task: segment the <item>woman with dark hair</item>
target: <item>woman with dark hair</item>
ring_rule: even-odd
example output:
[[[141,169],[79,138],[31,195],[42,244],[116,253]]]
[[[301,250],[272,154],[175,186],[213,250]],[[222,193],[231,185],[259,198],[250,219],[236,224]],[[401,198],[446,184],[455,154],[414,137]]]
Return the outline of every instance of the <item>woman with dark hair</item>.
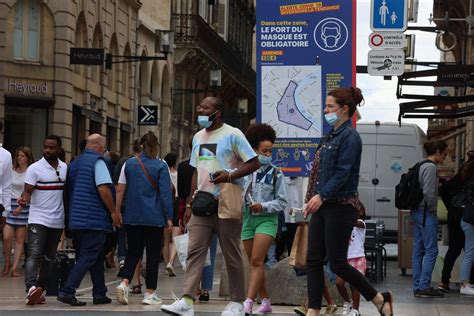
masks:
[[[5,258],[5,265],[3,270],[3,274],[6,275],[11,272],[11,277],[19,277],[20,275],[17,269],[24,251],[24,243],[26,238],[29,210],[29,206],[23,207],[18,205],[17,200],[19,199],[24,188],[27,167],[34,162],[34,157],[30,148],[26,147],[19,147],[16,151],[14,155],[12,177],[12,189],[11,210],[7,213],[5,226],[3,228],[3,243]],[[13,265],[11,265],[11,254],[13,239],[15,239],[14,256]]]
[[[411,217],[414,223],[413,230],[413,253],[412,257],[413,281],[413,289],[415,297],[424,297],[428,298],[445,296],[441,292],[431,287],[431,276],[435,265],[438,252],[437,237],[438,221],[437,216],[438,188],[437,165],[443,163],[447,155],[447,146],[446,142],[442,140],[424,143],[424,148],[427,154],[427,159],[420,163],[418,172],[420,187],[423,192],[423,199],[417,208],[411,210]]]
[[[271,163],[272,159],[272,147],[277,135],[273,128],[266,124],[256,124],[249,127],[245,135],[250,144],[257,154],[260,164],[260,168],[249,176],[250,180],[245,195],[245,200],[241,238],[251,266],[249,287],[244,305],[244,312],[252,314],[253,303],[258,293],[262,301],[257,313],[272,313],[271,301],[268,296],[265,281],[264,261],[270,247],[274,241],[277,233],[279,213],[285,211],[287,204],[287,189],[283,173]]]
[[[142,304],[151,305],[161,304],[161,300],[156,294],[158,278],[158,272],[164,228],[171,230],[173,213],[170,176],[167,166],[161,159],[157,159],[158,153],[158,140],[154,133],[150,131],[142,137],[140,143],[143,149],[142,153],[138,157],[128,159],[122,168],[117,188],[117,197],[116,210],[120,213],[124,192],[126,196],[125,207],[123,215],[123,222],[126,228],[128,248],[124,266],[120,273],[122,277],[122,281],[116,289],[118,303],[128,305],[129,284],[132,279],[137,265],[143,255],[144,248],[146,248],[147,261],[146,270],[146,290]]]
[[[347,257],[349,242],[353,228],[363,207],[358,197],[357,190],[361,158],[362,144],[360,136],[352,126],[352,117],[363,99],[360,89],[353,87],[349,88],[338,88],[329,92],[324,110],[325,121],[333,128],[321,142],[317,150],[307,189],[305,216],[312,214],[309,226],[307,261],[308,295],[308,316],[320,315],[324,283],[324,262],[327,257],[331,270],[360,292],[367,300],[373,303],[381,315],[393,315],[393,298],[390,292],[381,293],[376,290],[363,275],[347,262]]]

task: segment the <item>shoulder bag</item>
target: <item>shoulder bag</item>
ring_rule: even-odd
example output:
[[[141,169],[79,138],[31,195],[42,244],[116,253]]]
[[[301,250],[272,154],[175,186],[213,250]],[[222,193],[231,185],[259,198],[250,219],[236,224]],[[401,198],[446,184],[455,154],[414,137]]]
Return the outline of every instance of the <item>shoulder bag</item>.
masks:
[[[144,174],[148,180],[155,190],[156,190],[159,194],[160,190],[158,186],[154,180],[151,177],[147,171],[140,157],[137,157],[138,162],[141,168],[144,173]]]

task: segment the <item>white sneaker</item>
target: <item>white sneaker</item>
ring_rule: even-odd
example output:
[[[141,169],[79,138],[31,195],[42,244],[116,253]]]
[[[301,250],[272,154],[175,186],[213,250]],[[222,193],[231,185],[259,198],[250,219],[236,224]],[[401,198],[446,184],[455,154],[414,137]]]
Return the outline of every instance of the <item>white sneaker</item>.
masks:
[[[350,302],[345,301],[343,305],[343,315],[349,315],[350,311],[351,313],[352,307],[352,303]]]
[[[349,314],[351,316],[359,316],[362,314],[356,309],[352,309]]]
[[[474,288],[470,287],[472,286],[467,286],[465,287],[461,286],[460,293],[460,294],[465,295],[467,295],[474,296]]]
[[[123,305],[128,305],[128,301],[129,289],[127,285],[123,282],[121,282],[119,286],[116,287],[116,297],[118,302]]]
[[[221,316],[245,316],[245,313],[243,305],[239,303],[235,302],[230,302],[226,307],[224,311],[222,312]]]
[[[176,276],[176,273],[175,273],[173,265],[170,263],[169,262],[166,266],[166,270],[169,276],[172,277]]]
[[[162,305],[160,310],[168,314],[186,316],[194,316],[194,311],[193,306],[187,304],[184,298],[179,299],[181,300],[175,300],[174,304],[168,305]]]
[[[157,296],[155,292],[151,293],[152,294],[146,293],[144,295],[144,299],[142,300],[142,304],[147,305],[157,305],[162,304],[162,299]]]

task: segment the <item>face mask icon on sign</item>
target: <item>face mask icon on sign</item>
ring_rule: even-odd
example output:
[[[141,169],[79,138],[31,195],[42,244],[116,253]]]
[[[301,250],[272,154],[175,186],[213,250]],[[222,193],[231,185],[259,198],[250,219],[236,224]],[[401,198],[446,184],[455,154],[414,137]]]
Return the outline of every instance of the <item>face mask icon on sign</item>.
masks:
[[[332,48],[337,48],[338,43],[341,38],[341,30],[340,25],[332,21],[327,21],[322,27],[321,38],[325,44],[325,48],[334,49]]]

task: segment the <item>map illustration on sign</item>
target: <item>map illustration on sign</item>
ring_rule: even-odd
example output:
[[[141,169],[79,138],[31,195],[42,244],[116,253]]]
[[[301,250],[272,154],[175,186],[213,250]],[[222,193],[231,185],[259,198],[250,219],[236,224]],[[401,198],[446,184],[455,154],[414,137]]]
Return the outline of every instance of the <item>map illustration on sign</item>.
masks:
[[[312,66],[262,66],[262,92],[262,121],[272,126],[277,133],[278,138],[306,137],[311,138],[322,136],[321,74],[321,66],[316,65]]]

